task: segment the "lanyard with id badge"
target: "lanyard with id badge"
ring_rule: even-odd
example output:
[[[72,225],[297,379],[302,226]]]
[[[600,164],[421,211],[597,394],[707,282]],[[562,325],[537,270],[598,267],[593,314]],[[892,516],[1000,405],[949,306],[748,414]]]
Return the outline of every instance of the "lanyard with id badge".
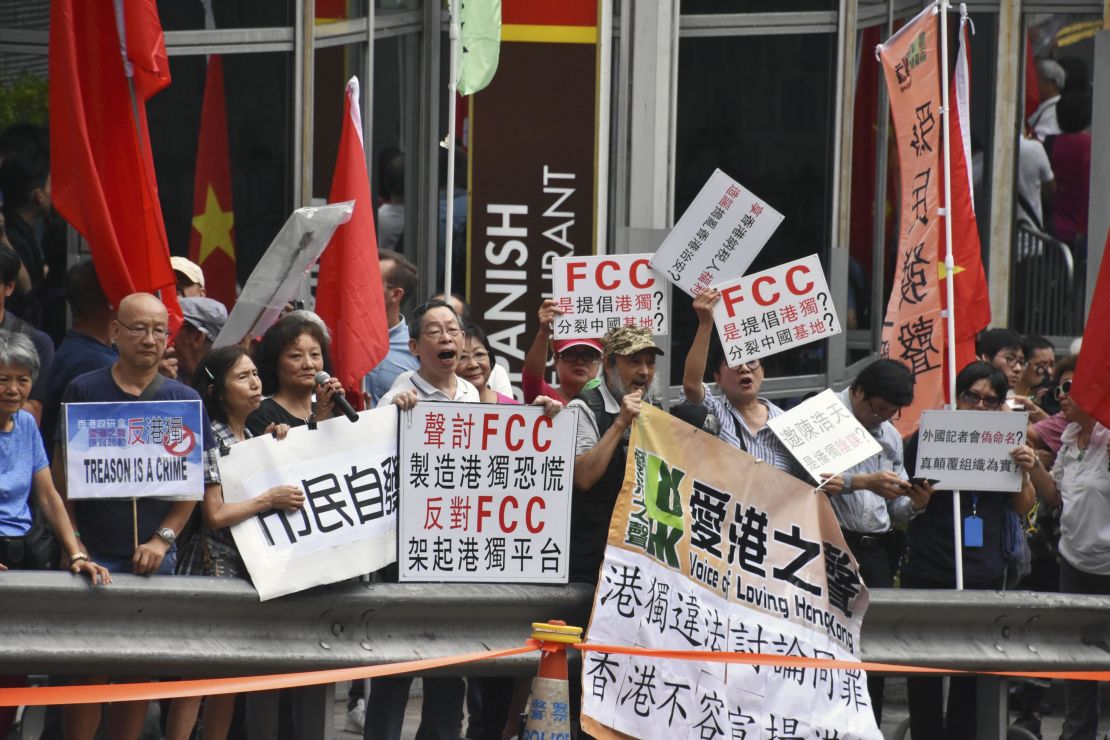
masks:
[[[971,497],[971,514],[963,519],[963,543],[965,547],[972,548],[976,548],[983,547],[983,522],[977,513],[978,495],[974,493]]]

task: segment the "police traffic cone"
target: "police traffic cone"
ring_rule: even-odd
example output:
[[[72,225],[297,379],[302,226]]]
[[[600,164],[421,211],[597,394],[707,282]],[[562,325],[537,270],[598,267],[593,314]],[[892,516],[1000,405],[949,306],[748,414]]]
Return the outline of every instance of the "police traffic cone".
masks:
[[[580,642],[583,630],[579,627],[570,627],[560,620],[553,620],[547,623],[532,623],[532,639],[540,642],[541,657],[538,674],[533,680],[521,740],[569,740],[571,729],[566,646]]]

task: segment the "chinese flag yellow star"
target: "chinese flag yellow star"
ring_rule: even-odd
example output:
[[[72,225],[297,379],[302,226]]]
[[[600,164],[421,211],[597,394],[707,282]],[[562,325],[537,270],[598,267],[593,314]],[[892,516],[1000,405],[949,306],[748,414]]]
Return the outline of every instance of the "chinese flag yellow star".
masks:
[[[234,212],[222,210],[211,183],[207,189],[206,199],[204,212],[193,217],[192,226],[201,234],[201,243],[197,262],[202,265],[215,250],[223,250],[231,260],[235,259],[234,247],[231,232],[234,222]]]
[[[947,277],[947,271],[944,261],[937,262],[938,278],[942,280]],[[965,268],[958,265],[954,265],[952,273],[953,275],[957,275],[965,270]]]

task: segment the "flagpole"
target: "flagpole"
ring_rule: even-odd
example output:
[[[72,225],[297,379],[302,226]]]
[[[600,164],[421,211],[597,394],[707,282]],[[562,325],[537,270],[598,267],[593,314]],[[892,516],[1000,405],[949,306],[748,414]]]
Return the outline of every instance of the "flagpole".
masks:
[[[457,51],[459,36],[458,9],[458,0],[448,0],[448,7],[450,15],[449,30],[449,48],[448,117],[446,191],[446,204],[444,286],[443,292],[445,300],[449,301],[452,293],[453,237],[455,162],[456,139],[455,129],[457,102]]]
[[[948,378],[948,409],[956,409],[956,360],[955,303],[953,277],[954,265],[952,238],[951,205],[951,162],[949,82],[947,14],[950,6],[949,0],[940,0],[940,48],[942,77],[941,88],[941,109],[942,121],[944,206],[941,210],[945,232],[946,313],[945,311],[947,342],[946,362]],[[964,576],[962,558],[962,511],[960,490],[953,490],[953,523],[955,576],[957,590],[964,590]]]

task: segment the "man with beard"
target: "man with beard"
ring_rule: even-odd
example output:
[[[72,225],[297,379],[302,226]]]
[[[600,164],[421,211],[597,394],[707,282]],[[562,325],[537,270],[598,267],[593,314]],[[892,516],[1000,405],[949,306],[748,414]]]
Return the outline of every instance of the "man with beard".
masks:
[[[664,353],[655,343],[650,329],[626,326],[609,331],[602,339],[604,354],[602,378],[589,383],[568,406],[580,408],[577,430],[570,544],[570,581],[596,583],[606,544],[612,511],[623,483],[631,426],[651,392],[657,356]]]

